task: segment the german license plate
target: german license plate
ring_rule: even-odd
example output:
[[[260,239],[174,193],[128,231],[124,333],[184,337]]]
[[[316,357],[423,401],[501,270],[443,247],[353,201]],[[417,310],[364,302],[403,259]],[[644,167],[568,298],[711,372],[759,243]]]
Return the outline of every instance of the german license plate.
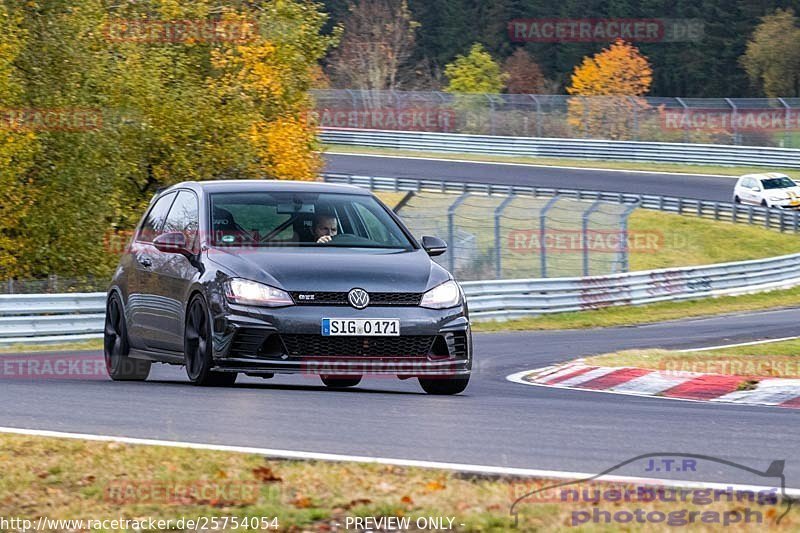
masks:
[[[322,318],[322,336],[400,336],[400,321],[395,319],[342,319]]]

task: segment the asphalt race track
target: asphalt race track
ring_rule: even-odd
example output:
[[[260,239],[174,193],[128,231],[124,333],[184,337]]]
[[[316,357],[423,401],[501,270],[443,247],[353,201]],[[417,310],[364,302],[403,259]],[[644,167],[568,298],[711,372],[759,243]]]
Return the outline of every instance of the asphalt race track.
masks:
[[[797,457],[800,428],[797,410],[768,407],[689,402],[527,386],[506,381],[508,375],[591,354],[623,349],[659,347],[681,348],[700,347],[798,335],[800,308],[631,327],[572,331],[475,334],[476,369],[468,391],[454,398],[425,396],[416,382],[372,377],[353,390],[328,391],[315,376],[278,376],[270,381],[241,377],[234,388],[212,389],[189,386],[182,368],[156,365],[147,383],[114,383],[105,379],[0,379],[0,426],[9,427],[376,457],[592,473],[600,472],[619,462],[646,453],[683,453],[706,454],[764,470],[775,459],[786,459],[787,487],[800,488],[800,461]],[[597,189],[728,200],[733,183],[729,178],[558,169],[327,155],[329,172]],[[752,484],[758,481],[739,470],[721,470],[662,475],[711,482]],[[643,472],[621,471],[617,473],[643,477]]]
[[[773,459],[787,459],[787,486],[800,488],[800,465],[795,460],[800,434],[797,411],[782,408],[698,403],[534,387],[507,382],[504,376],[584,355],[635,347],[696,347],[796,335],[800,309],[787,310],[623,328],[576,331],[487,334],[475,335],[478,366],[467,392],[455,397],[425,396],[416,382],[372,377],[353,390],[329,391],[313,376],[278,376],[270,381],[243,377],[231,389],[206,389],[188,385],[182,368],[155,365],[147,383],[116,383],[104,380],[25,380],[4,378],[0,391],[0,426],[378,457],[596,473],[639,454],[664,452],[708,454],[764,470]],[[752,476],[734,470],[696,473],[698,481],[753,484]],[[628,471],[619,474],[643,476],[642,472]]]
[[[732,178],[685,174],[685,175],[582,169],[553,168],[524,165],[482,163],[403,158],[333,154],[325,154],[326,172],[369,176],[410,178],[511,185],[521,185],[607,191],[682,197],[687,198],[731,202],[734,183]],[[597,166],[602,167],[602,162],[597,161]]]

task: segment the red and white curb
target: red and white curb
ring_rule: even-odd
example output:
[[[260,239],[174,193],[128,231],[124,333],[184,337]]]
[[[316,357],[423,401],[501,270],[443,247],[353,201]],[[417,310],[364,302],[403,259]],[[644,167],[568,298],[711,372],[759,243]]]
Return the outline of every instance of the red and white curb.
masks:
[[[761,379],[753,377],[659,370],[631,367],[604,367],[587,365],[583,360],[577,360],[565,364],[521,372],[506,377],[509,381],[529,385],[641,396],[655,396],[661,398],[694,401],[706,401],[753,405],[761,405],[800,409],[800,379],[773,378]],[[758,381],[748,386],[746,390],[739,390],[746,382]]]

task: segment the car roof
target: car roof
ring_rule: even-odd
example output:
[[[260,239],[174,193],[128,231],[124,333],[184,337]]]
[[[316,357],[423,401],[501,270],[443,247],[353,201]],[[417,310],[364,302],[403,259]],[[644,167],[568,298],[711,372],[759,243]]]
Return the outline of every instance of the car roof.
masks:
[[[768,172],[770,173],[750,174],[744,175],[739,178],[742,179],[747,178],[764,179],[787,178],[790,178],[786,174],[774,172]]]
[[[316,181],[304,181],[262,179],[258,180],[224,180],[192,181],[179,183],[161,191],[161,193],[180,188],[188,188],[209,193],[242,192],[301,192],[324,193],[344,193],[366,195],[372,195],[369,190],[354,185],[334,184]]]

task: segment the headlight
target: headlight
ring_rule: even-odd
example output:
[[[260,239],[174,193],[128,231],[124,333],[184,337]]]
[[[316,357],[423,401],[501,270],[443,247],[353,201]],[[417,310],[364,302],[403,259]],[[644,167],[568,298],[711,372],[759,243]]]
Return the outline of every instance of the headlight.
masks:
[[[423,307],[435,309],[443,309],[456,306],[461,303],[461,292],[459,287],[456,282],[451,280],[437,286],[424,294],[420,304]]]
[[[227,281],[225,285],[226,297],[231,301],[238,304],[253,305],[272,307],[276,307],[293,305],[293,300],[287,292],[267,285],[242,279],[233,278]]]

